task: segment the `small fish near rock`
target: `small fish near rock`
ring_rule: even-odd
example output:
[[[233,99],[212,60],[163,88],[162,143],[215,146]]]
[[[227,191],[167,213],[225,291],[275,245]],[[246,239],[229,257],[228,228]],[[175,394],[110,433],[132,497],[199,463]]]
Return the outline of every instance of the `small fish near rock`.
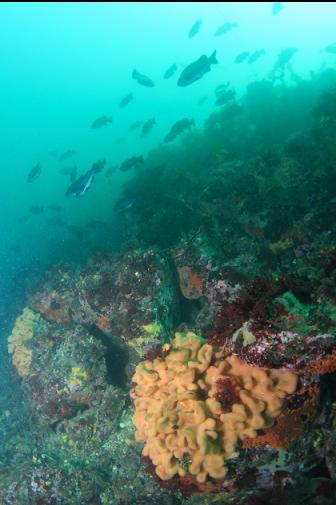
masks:
[[[219,96],[228,89],[230,84],[228,81],[227,83],[219,85],[215,88],[215,94],[217,98]]]
[[[106,162],[104,159],[103,161],[99,161],[93,164],[91,169],[87,171],[87,172],[72,183],[67,190],[65,196],[74,196],[77,198],[84,195],[88,190],[91,186],[94,179],[95,174],[101,171],[104,166]]]
[[[195,126],[195,123],[194,119],[189,120],[188,118],[184,118],[184,119],[178,121],[172,126],[170,131],[169,132],[165,137],[164,141],[167,142],[173,141],[174,139],[184,131],[189,129],[193,126]]]
[[[91,128],[94,129],[98,129],[103,127],[109,124],[110,123],[112,123],[112,116],[106,117],[108,116],[103,116],[98,118],[91,124]]]
[[[144,124],[141,131],[141,136],[142,138],[148,135],[151,131],[153,127],[153,126],[157,124],[155,118],[153,118],[144,123]]]
[[[138,72],[134,69],[132,73],[132,78],[137,81],[137,82],[143,86],[148,87],[154,87],[155,85],[154,81],[147,76]]]
[[[129,209],[134,205],[136,200],[134,198],[128,197],[123,197],[117,201],[114,207],[114,209],[117,213],[121,213]]]
[[[230,89],[228,89],[217,95],[216,101],[215,104],[217,106],[221,106],[226,104],[230,102],[235,99],[236,92],[234,90]]]
[[[250,55],[247,61],[249,65],[250,64],[251,64],[258,60],[261,56],[265,55],[265,50],[263,49],[259,49],[261,50],[257,50]]]
[[[120,171],[126,171],[133,170],[138,168],[144,164],[144,161],[143,156],[134,156],[124,161],[120,166]]]
[[[41,166],[39,161],[31,170],[28,175],[27,178],[27,182],[31,183],[32,182],[36,180],[41,174]]]
[[[106,160],[104,159],[105,160],[100,160],[96,162],[93,163],[90,169],[96,173],[97,173],[103,170],[106,164]]]
[[[187,86],[202,78],[204,74],[210,71],[211,65],[218,64],[216,57],[216,51],[214,51],[209,58],[205,55],[203,55],[197,60],[186,67],[182,72],[178,80],[177,85],[181,87]]]
[[[330,54],[336,54],[336,43],[332,43],[334,44],[330,44],[324,48],[324,51]]]
[[[280,66],[281,67],[287,65],[292,58],[296,53],[298,50],[298,48],[292,47],[284,49],[279,53],[276,63],[276,66]]]

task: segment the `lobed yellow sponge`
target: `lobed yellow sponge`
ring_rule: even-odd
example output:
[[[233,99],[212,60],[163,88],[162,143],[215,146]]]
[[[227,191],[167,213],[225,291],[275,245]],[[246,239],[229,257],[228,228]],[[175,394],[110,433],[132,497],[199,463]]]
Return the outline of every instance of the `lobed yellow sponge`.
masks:
[[[257,436],[257,430],[271,426],[275,417],[281,412],[286,396],[294,392],[297,386],[297,375],[290,372],[253,367],[244,363],[235,355],[225,356],[223,352],[215,348],[193,333],[177,333],[166,357],[143,361],[137,366],[133,379],[135,386],[131,393],[135,406],[133,421],[136,428],[136,440],[145,442],[142,455],[148,456],[156,467],[156,473],[163,480],[171,479],[175,475],[184,476],[189,473],[194,476],[199,483],[203,483],[210,477],[216,479],[223,479],[227,472],[225,461],[237,455],[236,451],[238,441]],[[229,380],[237,393],[237,401],[230,406],[230,411],[224,410],[219,399],[221,380]]]
[[[8,339],[8,351],[12,356],[12,361],[20,377],[24,377],[28,375],[32,357],[32,351],[24,344],[33,337],[34,324],[41,317],[37,313],[26,307],[23,311],[21,315],[17,318],[11,334]]]

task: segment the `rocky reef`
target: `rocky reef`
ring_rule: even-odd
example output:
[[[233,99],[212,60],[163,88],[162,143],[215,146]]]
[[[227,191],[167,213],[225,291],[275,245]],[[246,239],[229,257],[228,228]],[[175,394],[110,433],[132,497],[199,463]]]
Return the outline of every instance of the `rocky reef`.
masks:
[[[19,314],[7,343],[14,379],[20,382],[25,406],[27,437],[17,432],[11,411],[0,413],[0,428],[9,432],[0,465],[0,503],[6,505],[214,505],[333,505],[336,492],[336,304],[335,194],[336,174],[335,153],[336,93],[333,88],[316,100],[321,81],[308,84],[303,82],[281,92],[268,82],[251,84],[243,101],[222,108],[208,119],[204,130],[187,133],[179,147],[161,147],[149,154],[145,169],[124,186],[125,195],[137,194],[136,202],[123,217],[129,237],[121,252],[98,252],[83,265],[54,265],[28,294],[25,310]],[[305,92],[306,100],[299,119],[290,121],[290,110],[284,106]],[[307,101],[312,104],[312,113],[307,121]],[[279,123],[278,131],[270,128],[270,121]]]

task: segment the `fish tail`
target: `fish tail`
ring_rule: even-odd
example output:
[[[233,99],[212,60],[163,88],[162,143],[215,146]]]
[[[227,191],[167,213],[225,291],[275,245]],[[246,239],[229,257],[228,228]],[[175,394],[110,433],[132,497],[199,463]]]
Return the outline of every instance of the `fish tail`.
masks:
[[[209,58],[209,64],[218,64],[218,62],[216,56],[216,49],[211,55]]]
[[[133,79],[137,79],[138,74],[135,68],[132,73],[132,77]]]

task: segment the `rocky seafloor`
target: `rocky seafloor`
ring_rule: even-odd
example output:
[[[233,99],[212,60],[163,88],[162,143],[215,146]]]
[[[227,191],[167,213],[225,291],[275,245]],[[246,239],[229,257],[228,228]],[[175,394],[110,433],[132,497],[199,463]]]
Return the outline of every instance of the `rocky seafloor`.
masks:
[[[84,266],[54,265],[28,294],[25,309],[18,317],[8,341],[13,378],[20,383],[24,413],[18,418],[10,408],[0,413],[0,424],[5,443],[1,449],[0,476],[0,503],[6,505],[134,505],[149,504],[176,505],[217,504],[248,505],[334,505],[336,493],[336,305],[335,191],[336,181],[336,152],[334,136],[336,121],[336,92],[324,93],[314,110],[311,129],[287,134],[281,144],[254,148],[264,134],[257,126],[242,137],[244,117],[227,107],[215,115],[202,135],[213,140],[207,160],[198,160],[203,170],[183,165],[184,179],[173,210],[157,199],[160,188],[177,188],[181,172],[160,166],[155,185],[134,179],[125,190],[133,192],[136,186],[143,199],[124,217],[130,237],[121,253],[96,252]],[[169,479],[161,480],[151,459],[142,455],[143,442],[135,442],[134,404],[130,394],[134,372],[140,362],[164,359],[176,332],[193,331],[203,339],[226,356],[233,355],[256,370],[275,370],[297,374],[296,390],[285,397],[278,415],[252,436],[242,436],[236,444],[234,456],[227,460],[227,474],[222,478],[209,477],[201,483],[186,457],[183,462],[184,475],[174,475]],[[216,399],[226,414],[239,399],[227,381]],[[199,138],[191,136],[183,147],[175,152],[177,168]],[[231,132],[224,149],[219,138],[223,130]],[[244,146],[244,153],[238,158],[237,145]],[[149,213],[148,204],[156,205],[156,212]],[[152,161],[162,155],[161,151],[152,154]],[[159,233],[166,225],[166,233]]]

